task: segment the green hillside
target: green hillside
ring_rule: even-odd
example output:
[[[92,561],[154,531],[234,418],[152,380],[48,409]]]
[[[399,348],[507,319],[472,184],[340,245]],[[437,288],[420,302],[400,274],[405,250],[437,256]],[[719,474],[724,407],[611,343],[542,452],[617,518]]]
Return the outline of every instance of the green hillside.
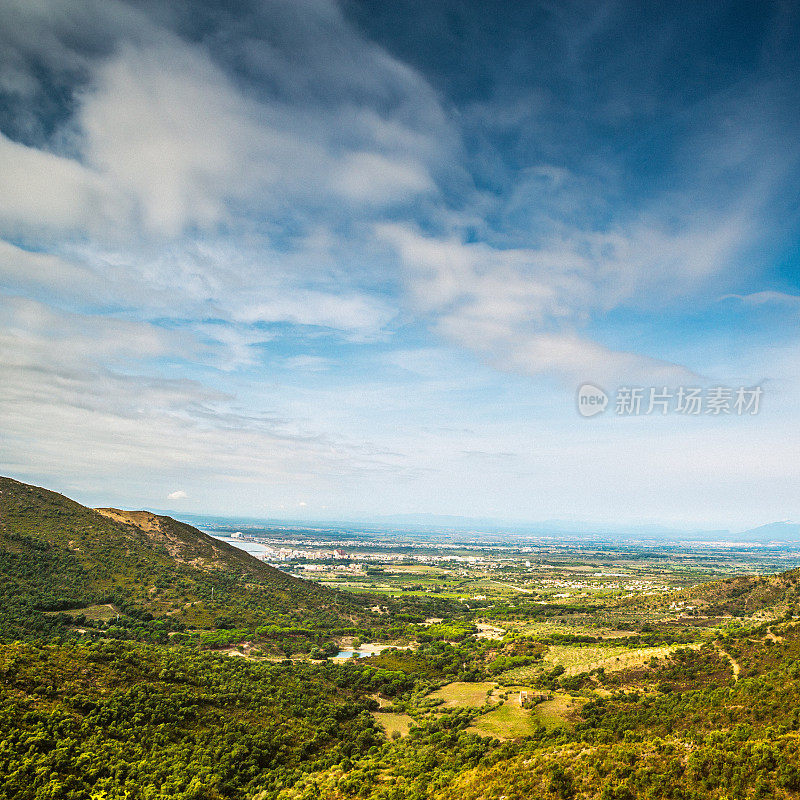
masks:
[[[685,593],[695,607],[703,613],[717,615],[749,616],[764,610],[793,611],[800,603],[800,569],[793,569],[776,575],[758,576],[738,576],[708,584]]]
[[[708,617],[717,618],[735,617],[746,618],[757,616],[763,612],[768,616],[796,613],[800,610],[800,569],[796,568],[775,574],[765,575],[739,575],[690,587],[674,593],[651,597],[645,600],[639,597],[625,598],[617,603],[618,609],[629,609],[641,612],[645,605],[652,611],[667,613],[671,610],[683,612],[687,619]]]
[[[93,644],[0,643],[0,800],[88,799],[119,800],[215,800],[253,797],[256,793],[293,783],[300,775],[364,755],[383,738],[368,710],[370,700],[349,685],[344,671],[330,664],[318,669],[312,665],[269,664],[138,643],[105,641]]]
[[[147,512],[87,508],[58,494],[3,478],[0,489],[0,800],[497,800],[747,800],[800,798],[800,622],[794,617],[798,572],[729,579],[667,595],[596,601],[605,618],[622,623],[634,614],[656,616],[680,599],[687,614],[672,612],[668,644],[612,627],[608,636],[564,633],[503,606],[503,625],[496,637],[481,638],[478,622],[487,609],[454,608],[435,624],[412,623],[419,599],[393,601],[392,613],[373,616],[358,598],[292,578],[186,524]],[[330,661],[320,657],[335,651],[345,635],[369,637],[394,645],[368,658]],[[257,644],[244,659],[234,646],[246,639]],[[705,613],[732,615],[712,621]]]
[[[52,612],[67,612],[74,616],[91,607],[107,605],[111,616],[120,613],[127,619],[146,623],[158,619],[168,631],[197,630],[255,629],[260,626],[343,627],[370,618],[356,597],[331,590],[288,575],[231,546],[174,519],[145,512],[124,512],[113,509],[92,510],[57,493],[0,477],[0,612],[3,616],[2,634],[7,638],[36,630],[47,632],[52,626]]]

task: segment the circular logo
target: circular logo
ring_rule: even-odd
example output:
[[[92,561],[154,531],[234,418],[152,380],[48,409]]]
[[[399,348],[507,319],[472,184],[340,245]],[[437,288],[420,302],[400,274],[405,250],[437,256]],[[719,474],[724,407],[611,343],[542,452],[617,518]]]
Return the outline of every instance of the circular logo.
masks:
[[[592,384],[587,383],[580,386],[577,393],[577,408],[581,416],[586,417],[592,417],[605,411],[608,404],[608,397],[604,390]]]

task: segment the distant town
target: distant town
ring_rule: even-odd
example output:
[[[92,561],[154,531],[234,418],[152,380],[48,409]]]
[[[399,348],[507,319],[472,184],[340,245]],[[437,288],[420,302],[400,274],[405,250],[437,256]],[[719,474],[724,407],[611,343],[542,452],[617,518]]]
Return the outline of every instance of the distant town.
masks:
[[[701,582],[744,572],[754,574],[784,568],[787,561],[800,556],[793,548],[719,543],[699,543],[694,547],[647,543],[604,541],[594,538],[578,540],[550,537],[524,537],[499,543],[495,536],[476,533],[474,540],[438,541],[415,532],[392,530],[382,531],[340,528],[266,526],[238,529],[218,521],[204,527],[208,532],[250,552],[259,559],[297,577],[304,577],[328,586],[359,592],[381,593],[397,597],[410,594],[447,596],[464,602],[484,604],[521,598],[543,603],[571,603],[593,598],[629,597],[658,595]],[[694,609],[688,606],[674,610],[691,614]]]

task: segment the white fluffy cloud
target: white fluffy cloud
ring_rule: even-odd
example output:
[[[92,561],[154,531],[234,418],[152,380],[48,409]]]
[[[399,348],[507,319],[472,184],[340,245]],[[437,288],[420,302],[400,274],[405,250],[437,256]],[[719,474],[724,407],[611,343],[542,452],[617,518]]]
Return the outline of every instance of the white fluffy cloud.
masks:
[[[647,244],[619,235],[605,237],[604,245],[586,246],[596,236],[577,237],[574,241],[558,240],[538,249],[496,249],[483,243],[465,244],[457,238],[437,239],[400,225],[382,225],[377,233],[397,251],[406,275],[406,284],[414,307],[431,316],[437,329],[449,340],[479,354],[496,367],[533,375],[548,373],[572,380],[675,382],[693,377],[690,369],[632,352],[617,352],[579,334],[580,327],[598,311],[606,311],[663,279],[661,274],[652,274],[653,260],[645,258]],[[679,247],[691,250],[690,242],[674,243],[657,258],[672,259]],[[675,270],[669,272],[675,291]]]
[[[10,82],[28,58],[42,60],[73,95],[71,114],[48,140],[13,141],[0,133],[0,233],[23,240],[29,251],[7,241],[0,244],[0,273],[6,287],[71,303],[76,308],[116,307],[140,316],[222,320],[232,326],[279,323],[326,328],[356,338],[376,337],[396,314],[390,303],[364,289],[358,275],[363,248],[371,245],[356,231],[331,233],[335,228],[351,227],[354,214],[370,216],[395,203],[408,204],[421,194],[436,192],[432,170],[448,157],[448,144],[456,139],[434,92],[420,75],[362,37],[344,18],[334,2],[269,2],[260,34],[234,39],[237,50],[217,52],[213,42],[189,42],[165,25],[123,3],[112,1],[83,14],[71,13],[69,4],[56,2],[48,15],[44,5],[13,3],[1,12],[8,57],[0,69]],[[26,91],[29,108],[47,93],[32,73]],[[247,334],[219,331],[220,337],[246,339]],[[225,63],[237,59],[237,75]]]
[[[442,142],[454,139],[433,91],[419,75],[358,35],[331,1],[296,4],[273,1],[265,7],[264,39],[253,35],[237,42],[240,53],[215,53],[212,46],[187,41],[122,3],[98,4],[81,37],[75,34],[76,15],[57,2],[50,19],[38,4],[14,4],[4,12],[9,59],[0,68],[6,83],[14,83],[25,58],[45,59],[60,80],[84,78],[75,91],[74,114],[46,147],[0,139],[0,222],[7,230],[68,231],[115,239],[125,231],[172,237],[197,228],[211,231],[237,223],[237,215],[297,216],[301,206],[315,208],[337,201],[363,210],[410,200],[435,188],[430,169],[447,154]],[[239,59],[240,74],[237,81],[221,61],[222,57]],[[269,33],[280,36],[282,26],[296,26],[289,41],[270,41]],[[46,47],[30,33],[38,26],[49,43]],[[33,106],[38,82],[31,76],[30,102]],[[319,94],[319,105],[308,103]]]
[[[132,206],[127,199],[108,182],[103,175],[88,168],[76,160],[15,142],[0,134],[0,225],[10,234],[43,235],[48,238],[55,234],[73,231],[104,233],[126,223]]]
[[[454,125],[424,77],[361,36],[343,17],[336,3],[317,0],[296,4],[275,0],[264,7],[263,36],[232,37],[233,49],[225,54],[214,41],[195,43],[123,6],[99,12],[112,41],[94,56],[69,53],[63,12],[50,24],[51,37],[61,43],[51,56],[89,76],[78,92],[66,139],[73,149],[65,156],[0,138],[0,222],[9,230],[86,233],[98,240],[89,250],[89,275],[105,268],[109,293],[153,312],[220,318],[232,324],[286,323],[341,331],[353,337],[374,337],[397,315],[391,302],[348,283],[359,270],[342,260],[372,259],[376,271],[385,271],[368,227],[353,226],[353,219],[369,220],[390,206],[437,194],[436,173],[463,156]],[[606,348],[580,332],[594,316],[645,298],[677,296],[717,272],[748,236],[742,207],[671,229],[657,210],[612,231],[573,222],[574,208],[593,192],[565,168],[549,165],[529,169],[500,215],[512,220],[537,197],[547,209],[549,233],[532,246],[466,244],[461,231],[474,212],[468,208],[449,216],[450,235],[422,235],[408,223],[377,224],[377,239],[390,242],[404,264],[403,285],[415,309],[448,339],[477,353],[499,368],[534,374],[549,372],[569,376],[661,376],[671,371],[668,363]],[[225,227],[251,240],[254,259],[229,259],[205,245],[186,245],[186,237],[212,239]],[[352,251],[314,250],[313,240],[320,230],[345,227]],[[136,250],[137,235],[151,243],[143,253]],[[31,40],[21,35],[17,50],[35,47]],[[280,242],[287,229],[297,229],[290,244]],[[224,59],[237,63],[236,79]],[[154,254],[166,238],[167,254]],[[39,8],[28,13],[43,25]],[[298,271],[285,273],[292,258]],[[475,192],[468,202],[481,204]]]
[[[272,154],[286,158],[302,153],[302,149],[258,124],[252,109],[230,81],[202,50],[169,39],[164,45],[142,48],[128,44],[121,47],[112,57],[97,64],[90,87],[85,90],[77,121],[86,160],[113,186],[137,201],[145,229],[176,236],[190,223],[202,227],[220,222],[226,215],[225,201],[252,191],[260,179],[267,179],[270,166],[258,157],[267,137],[272,137]]]

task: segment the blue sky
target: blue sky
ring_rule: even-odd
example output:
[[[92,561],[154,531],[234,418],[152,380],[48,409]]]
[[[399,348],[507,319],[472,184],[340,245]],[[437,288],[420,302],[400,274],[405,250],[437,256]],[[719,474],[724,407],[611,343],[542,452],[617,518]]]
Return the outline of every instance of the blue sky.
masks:
[[[0,15],[0,470],[90,502],[228,514],[317,519],[423,512],[533,521],[551,519],[737,528],[800,515],[800,337],[800,111],[800,17],[792,2],[594,3],[345,2],[294,0],[230,3],[10,0]],[[617,415],[613,397],[620,387],[718,386],[763,388],[759,415]],[[589,381],[612,396],[608,412],[586,420],[576,412],[576,390]]]

